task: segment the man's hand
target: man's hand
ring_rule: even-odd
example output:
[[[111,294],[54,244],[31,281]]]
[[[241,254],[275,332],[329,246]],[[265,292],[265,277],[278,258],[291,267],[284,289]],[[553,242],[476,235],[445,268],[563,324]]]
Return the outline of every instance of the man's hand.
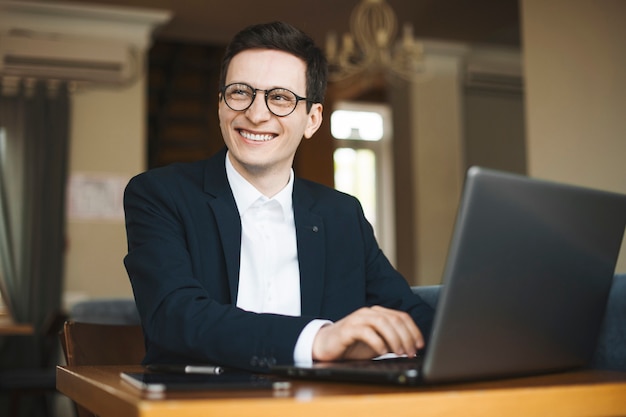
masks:
[[[378,306],[368,308],[362,308],[335,323],[322,327],[316,335],[313,345],[313,360],[322,361],[328,361],[344,359],[370,359],[383,354],[390,353],[412,357],[424,346],[423,336],[411,317],[405,312],[393,310]]]

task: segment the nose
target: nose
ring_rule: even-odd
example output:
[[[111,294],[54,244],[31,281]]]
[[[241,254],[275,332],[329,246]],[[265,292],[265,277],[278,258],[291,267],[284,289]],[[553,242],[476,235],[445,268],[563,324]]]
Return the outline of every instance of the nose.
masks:
[[[267,120],[271,117],[271,113],[268,108],[265,102],[264,91],[257,91],[252,103],[249,108],[245,111],[246,117],[254,123],[257,124]]]

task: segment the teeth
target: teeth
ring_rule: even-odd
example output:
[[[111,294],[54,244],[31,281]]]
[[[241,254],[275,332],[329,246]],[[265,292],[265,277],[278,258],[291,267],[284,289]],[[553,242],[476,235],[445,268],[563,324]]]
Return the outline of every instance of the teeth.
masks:
[[[268,141],[273,139],[275,135],[265,134],[266,135],[258,134],[253,134],[248,132],[242,131],[240,131],[240,134],[244,137],[250,140],[257,141]]]

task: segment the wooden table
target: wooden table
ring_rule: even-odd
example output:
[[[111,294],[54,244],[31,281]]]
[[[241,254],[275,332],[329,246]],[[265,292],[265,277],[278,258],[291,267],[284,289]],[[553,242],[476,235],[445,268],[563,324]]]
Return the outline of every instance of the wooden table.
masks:
[[[120,371],[141,372],[140,366],[77,366],[57,368],[57,387],[59,391],[102,417],[166,417],[216,416],[223,417],[240,416],[357,417],[368,416],[385,417],[462,415],[467,416],[609,416],[626,415],[626,373],[605,371],[581,371],[495,381],[413,388],[360,384],[314,382],[293,380],[290,391],[274,393],[270,390],[228,391],[206,391],[169,394],[164,399],[147,399],[119,378]]]

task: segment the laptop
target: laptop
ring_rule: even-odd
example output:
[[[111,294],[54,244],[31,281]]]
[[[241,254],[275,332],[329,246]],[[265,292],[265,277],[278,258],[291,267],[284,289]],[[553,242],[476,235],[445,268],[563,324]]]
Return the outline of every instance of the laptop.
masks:
[[[626,224],[626,195],[555,183],[473,166],[468,170],[446,264],[433,326],[426,349],[421,357],[281,366],[273,367],[275,373],[295,377],[410,385],[482,380],[566,370],[587,365],[593,356]]]

